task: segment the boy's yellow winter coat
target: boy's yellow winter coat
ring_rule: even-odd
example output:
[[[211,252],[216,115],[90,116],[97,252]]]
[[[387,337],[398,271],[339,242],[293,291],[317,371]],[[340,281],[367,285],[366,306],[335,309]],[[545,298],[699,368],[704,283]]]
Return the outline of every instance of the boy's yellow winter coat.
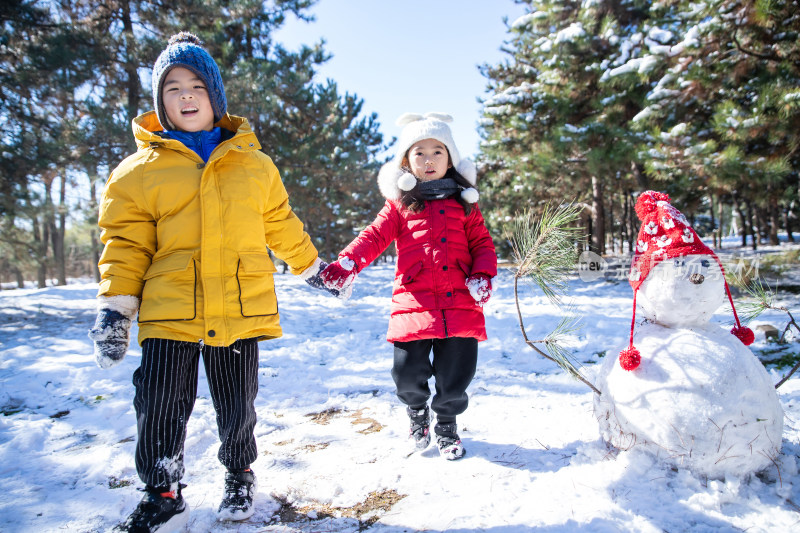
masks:
[[[207,163],[179,141],[158,136],[160,125],[153,111],[137,117],[132,124],[139,151],[125,159],[111,174],[103,194],[99,219],[105,246],[99,265],[101,276],[99,295],[132,295],[142,298],[139,313],[139,344],[146,338],[165,338],[225,347],[242,338],[273,338],[281,335],[273,275],[276,270],[269,256],[268,248],[297,274],[314,264],[317,252],[289,204],[287,192],[271,159],[259,150],[260,145],[245,119],[226,115],[216,126],[236,132],[232,138],[222,142],[212,153]]]

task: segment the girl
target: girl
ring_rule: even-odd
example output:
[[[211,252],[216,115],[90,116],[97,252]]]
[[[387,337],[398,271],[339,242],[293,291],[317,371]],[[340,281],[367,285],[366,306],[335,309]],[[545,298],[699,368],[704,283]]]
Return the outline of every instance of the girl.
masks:
[[[460,158],[447,123],[453,121],[449,115],[430,113],[425,115],[404,114],[396,122],[403,127],[395,157],[382,168],[378,177],[379,187],[386,201],[375,221],[358,235],[320,275],[327,287],[348,294],[357,273],[373,261],[395,240],[397,249],[397,262],[387,340],[394,344],[393,376],[399,399],[407,405],[411,436],[417,450],[424,450],[430,442],[429,377],[434,376],[436,393],[430,406],[437,415],[435,434],[440,452],[448,461],[464,456],[464,449],[457,433],[456,416],[464,412],[468,404],[467,388],[475,374],[478,342],[487,339],[482,308],[491,295],[491,279],[496,275],[497,263],[494,245],[477,206],[476,169],[471,161]]]

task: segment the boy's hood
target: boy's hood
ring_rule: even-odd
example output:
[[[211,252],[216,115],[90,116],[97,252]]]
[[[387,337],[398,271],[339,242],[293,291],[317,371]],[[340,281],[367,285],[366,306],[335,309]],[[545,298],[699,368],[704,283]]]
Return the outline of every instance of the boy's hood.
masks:
[[[162,143],[166,140],[157,133],[164,130],[158,119],[155,111],[149,111],[133,119],[132,124],[133,133],[137,144],[137,148],[141,149],[147,147],[153,142]],[[243,144],[249,148],[262,149],[246,118],[226,114],[222,119],[214,125],[234,132],[234,137],[236,144]]]

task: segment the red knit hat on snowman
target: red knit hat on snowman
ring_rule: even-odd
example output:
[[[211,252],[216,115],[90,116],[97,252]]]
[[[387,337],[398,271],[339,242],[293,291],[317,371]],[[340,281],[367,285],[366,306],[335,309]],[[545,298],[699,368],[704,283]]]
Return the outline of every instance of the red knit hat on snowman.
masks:
[[[623,369],[630,371],[638,367],[641,361],[641,355],[633,345],[637,294],[640,287],[656,264],[666,259],[691,255],[708,255],[714,258],[722,271],[725,290],[733,312],[736,324],[730,331],[746,345],[750,345],[754,340],[754,335],[751,329],[741,325],[733,303],[732,297],[727,283],[724,279],[724,269],[721,262],[714,252],[700,239],[683,214],[671,205],[668,195],[660,192],[646,191],[641,194],[637,200],[635,210],[642,223],[638,236],[635,253],[629,277],[630,283],[634,291],[633,310],[629,346],[620,353],[619,362]]]

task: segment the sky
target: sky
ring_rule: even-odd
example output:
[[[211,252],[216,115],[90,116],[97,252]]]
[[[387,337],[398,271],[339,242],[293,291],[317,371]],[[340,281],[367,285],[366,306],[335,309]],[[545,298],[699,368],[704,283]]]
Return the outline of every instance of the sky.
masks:
[[[321,0],[310,11],[317,18],[312,24],[299,21],[292,16],[274,38],[290,49],[326,39],[325,49],[334,57],[321,69],[319,80],[334,79],[341,93],[354,93],[364,100],[364,113],[377,112],[386,142],[399,135],[395,120],[403,113],[445,112],[454,117],[451,127],[457,147],[462,156],[473,156],[477,151],[479,142],[478,125],[481,107],[478,98],[486,96],[486,80],[478,70],[478,64],[498,64],[507,56],[500,49],[507,37],[507,30],[502,18],[507,17],[510,23],[525,13],[525,6],[515,4],[512,0],[409,0],[402,2],[366,0]]]

